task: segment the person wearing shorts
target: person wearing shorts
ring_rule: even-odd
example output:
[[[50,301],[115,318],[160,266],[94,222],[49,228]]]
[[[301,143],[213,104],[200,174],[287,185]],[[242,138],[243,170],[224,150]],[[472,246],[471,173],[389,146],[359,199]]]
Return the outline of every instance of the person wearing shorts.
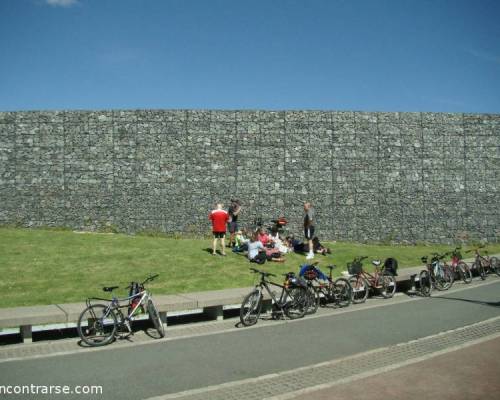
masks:
[[[211,211],[209,215],[209,219],[212,224],[213,239],[212,250],[212,255],[216,255],[217,240],[220,240],[221,252],[221,256],[226,256],[225,249],[225,243],[226,225],[229,219],[229,215],[227,211],[223,210],[223,205],[219,203],[216,207],[216,209]]]
[[[231,205],[228,210],[229,216],[229,221],[228,226],[230,235],[229,240],[229,247],[235,246],[235,235],[238,230],[238,216],[241,210],[241,205],[239,200],[232,200]]]
[[[314,259],[313,243],[314,231],[315,233],[314,220],[315,216],[314,214],[314,210],[310,202],[306,202],[304,205],[304,236],[308,243],[308,247],[309,251],[306,259]]]

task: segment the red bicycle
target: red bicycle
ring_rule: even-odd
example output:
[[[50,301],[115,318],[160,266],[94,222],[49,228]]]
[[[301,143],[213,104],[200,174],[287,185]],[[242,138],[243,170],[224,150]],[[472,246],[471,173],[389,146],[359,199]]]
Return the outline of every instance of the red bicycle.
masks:
[[[472,273],[468,265],[462,260],[462,256],[460,251],[462,247],[456,247],[454,250],[448,253],[451,255],[451,263],[449,266],[454,276],[458,276],[464,283],[468,284],[472,282]],[[445,267],[447,264],[445,261]]]
[[[351,276],[349,279],[352,289],[352,301],[355,305],[366,301],[370,290],[380,293],[381,296],[385,298],[392,298],[396,290],[396,282],[394,276],[386,270],[383,264],[380,268],[381,260],[375,260],[371,262],[375,266],[375,270],[373,274],[368,273],[363,269],[362,260],[368,257],[364,256],[365,257],[357,257],[350,263],[348,263],[348,271]]]
[[[477,272],[483,281],[486,277],[487,273],[493,272],[500,276],[500,260],[496,257],[489,257],[487,251],[484,250],[485,256],[481,255],[479,251],[481,249],[485,246],[478,246],[477,248],[466,251],[466,254],[473,251],[475,254],[475,260],[470,267]]]

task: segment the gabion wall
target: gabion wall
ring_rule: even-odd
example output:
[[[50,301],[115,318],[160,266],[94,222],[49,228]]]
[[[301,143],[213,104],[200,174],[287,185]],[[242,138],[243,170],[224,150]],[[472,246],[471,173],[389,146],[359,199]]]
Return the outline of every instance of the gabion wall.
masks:
[[[499,236],[500,150],[500,115],[282,111],[158,111],[81,111],[0,113],[0,223],[27,226],[62,226],[82,230],[115,229],[128,232],[151,231],[192,234],[209,232],[208,213],[217,200],[228,204],[230,198],[239,198],[243,205],[241,224],[249,226],[260,216],[265,223],[282,214],[290,220],[289,232],[301,233],[302,201],[309,200],[314,204],[317,216],[317,234],[324,239],[371,241],[430,241],[445,242],[482,239],[497,241]]]

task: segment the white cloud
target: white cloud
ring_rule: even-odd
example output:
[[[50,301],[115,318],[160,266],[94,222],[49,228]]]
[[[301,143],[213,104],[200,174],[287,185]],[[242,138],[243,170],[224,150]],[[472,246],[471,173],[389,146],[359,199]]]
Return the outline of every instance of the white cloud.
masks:
[[[467,49],[468,53],[475,57],[485,61],[494,62],[492,63],[500,64],[500,56],[497,55],[492,53],[480,50],[471,49]]]
[[[56,7],[70,7],[78,4],[79,3],[78,0],[46,0],[46,3],[51,6]]]

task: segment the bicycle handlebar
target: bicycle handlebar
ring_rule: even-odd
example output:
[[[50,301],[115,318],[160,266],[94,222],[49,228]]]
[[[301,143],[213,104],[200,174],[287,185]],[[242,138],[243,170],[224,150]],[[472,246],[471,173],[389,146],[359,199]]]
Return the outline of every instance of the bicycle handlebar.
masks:
[[[160,275],[158,274],[153,274],[155,275],[150,275],[146,280],[141,283],[141,285],[145,285],[144,284],[155,279]]]
[[[483,245],[481,245],[475,248],[471,249],[470,249],[464,252],[467,253],[474,252],[478,252],[479,249],[483,249],[485,246]]]
[[[262,271],[255,268],[249,268],[252,272],[261,274],[262,275],[265,277],[272,276],[272,277],[276,277],[276,275],[274,274]]]

